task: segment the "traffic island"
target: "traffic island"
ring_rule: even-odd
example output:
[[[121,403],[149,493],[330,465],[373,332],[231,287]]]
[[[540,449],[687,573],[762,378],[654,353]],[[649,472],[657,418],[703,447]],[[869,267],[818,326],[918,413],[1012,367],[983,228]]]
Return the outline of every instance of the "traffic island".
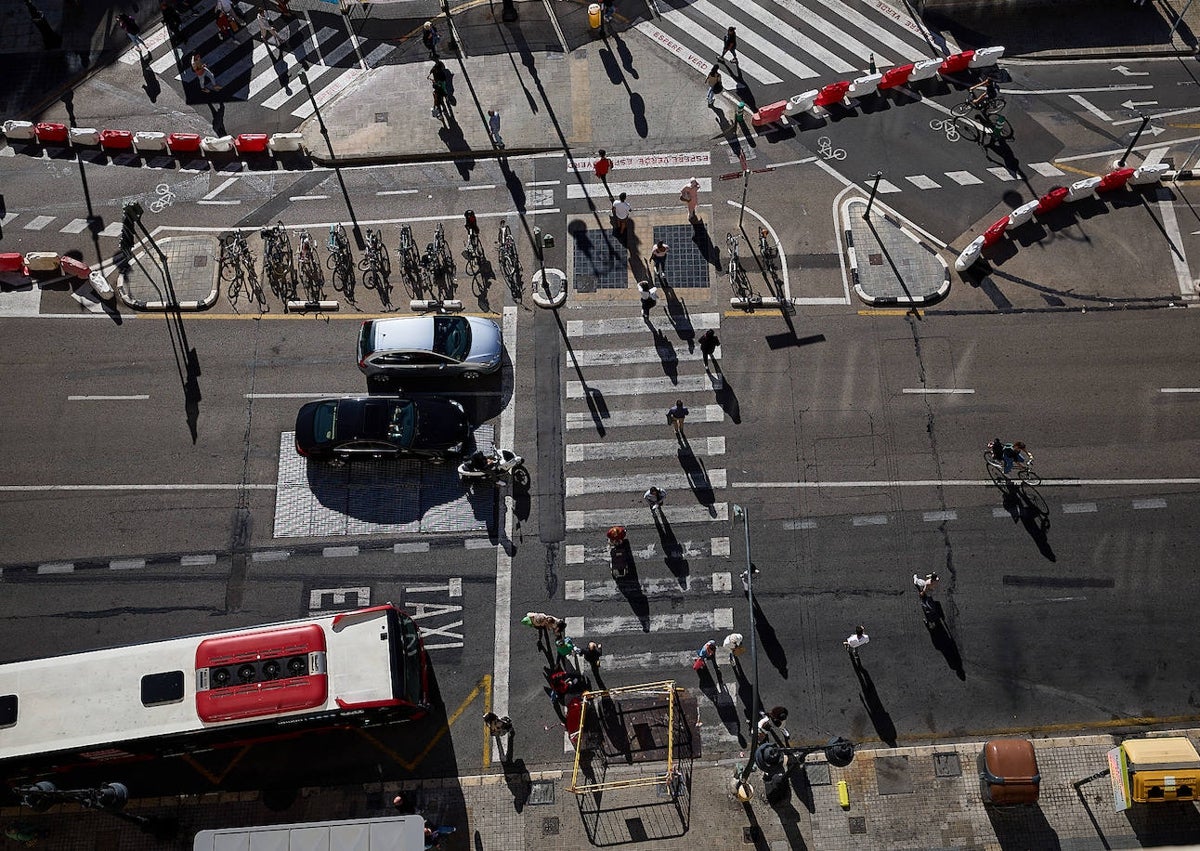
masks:
[[[855,293],[864,302],[873,306],[898,305],[919,306],[933,303],[945,297],[950,287],[950,273],[948,265],[937,252],[904,226],[894,212],[882,207],[876,202],[868,218],[868,201],[862,198],[853,198],[842,203],[841,214],[847,255]]]
[[[143,241],[126,261],[117,280],[117,290],[122,302],[135,310],[159,311],[171,309],[195,311],[210,308],[219,295],[219,242],[214,236],[170,237],[156,241],[152,247]]]

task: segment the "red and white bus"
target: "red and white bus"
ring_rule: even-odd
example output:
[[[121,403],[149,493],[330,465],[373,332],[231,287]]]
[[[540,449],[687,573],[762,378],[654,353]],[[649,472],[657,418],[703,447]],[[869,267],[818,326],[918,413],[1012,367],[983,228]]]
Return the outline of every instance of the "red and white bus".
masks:
[[[6,778],[250,741],[303,727],[365,726],[419,718],[429,710],[429,663],[415,622],[391,604],[309,619],[0,665],[0,771]]]

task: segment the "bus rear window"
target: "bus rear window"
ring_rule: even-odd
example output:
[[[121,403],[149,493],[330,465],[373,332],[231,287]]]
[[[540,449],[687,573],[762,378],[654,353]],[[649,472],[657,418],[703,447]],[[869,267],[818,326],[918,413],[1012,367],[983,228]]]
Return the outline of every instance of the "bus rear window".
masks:
[[[0,695],[0,727],[10,727],[16,725],[18,714],[18,696],[14,694]]]
[[[184,674],[182,670],[144,675],[141,679],[141,701],[144,706],[154,706],[182,701],[184,697]]]

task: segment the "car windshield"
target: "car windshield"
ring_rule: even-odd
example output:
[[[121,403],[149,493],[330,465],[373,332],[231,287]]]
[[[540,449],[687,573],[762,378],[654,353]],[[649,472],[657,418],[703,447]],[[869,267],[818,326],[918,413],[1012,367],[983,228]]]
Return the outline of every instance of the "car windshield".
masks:
[[[433,318],[435,323],[434,331],[433,350],[457,361],[464,361],[468,357],[471,347],[471,332],[469,323],[466,318],[455,316],[438,316]]]
[[[316,409],[313,420],[313,436],[317,442],[326,442],[332,440],[336,433],[337,411],[338,404],[336,400],[320,404]]]
[[[416,436],[416,426],[415,407],[412,402],[404,402],[395,406],[388,432],[390,438],[394,441],[405,447],[411,446]]]

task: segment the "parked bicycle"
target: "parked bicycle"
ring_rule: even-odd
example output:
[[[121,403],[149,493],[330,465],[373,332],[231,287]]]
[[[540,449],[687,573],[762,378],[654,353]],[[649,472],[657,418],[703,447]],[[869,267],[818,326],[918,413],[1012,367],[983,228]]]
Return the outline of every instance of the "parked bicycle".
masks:
[[[520,302],[523,295],[523,283],[521,279],[521,267],[515,240],[506,221],[501,219],[496,244],[502,273],[513,297],[514,301]]]
[[[299,279],[308,300],[313,301],[321,300],[324,283],[316,247],[307,230],[301,230],[299,236],[299,251],[298,255]]]
[[[409,225],[405,224],[401,228],[397,252],[400,258],[401,272],[407,287],[413,297],[420,297],[425,287],[425,277],[420,254]]]
[[[740,238],[731,233],[727,233],[727,247],[729,252],[728,273],[732,290],[737,297],[744,298],[751,298],[752,290],[747,276],[740,262],[739,253]]]
[[[220,278],[228,282],[227,297],[233,309],[237,312],[237,302],[245,291],[248,298],[257,303],[261,312],[269,310],[258,279],[254,258],[247,244],[244,233],[239,229],[221,238],[221,251],[219,263]]]
[[[343,294],[348,302],[354,302],[355,268],[348,238],[343,226],[339,223],[330,225],[326,263],[331,272],[331,285],[335,291]]]
[[[385,300],[389,285],[387,280],[390,274],[390,260],[382,239],[381,231],[369,229],[366,232],[366,244],[364,256],[359,263],[359,269],[363,271],[363,283],[366,288],[376,290]]]
[[[282,222],[278,222],[275,226],[263,229],[260,233],[264,244],[264,273],[275,295],[285,301],[294,300],[296,292],[296,283],[293,265],[293,251],[288,233]]]

